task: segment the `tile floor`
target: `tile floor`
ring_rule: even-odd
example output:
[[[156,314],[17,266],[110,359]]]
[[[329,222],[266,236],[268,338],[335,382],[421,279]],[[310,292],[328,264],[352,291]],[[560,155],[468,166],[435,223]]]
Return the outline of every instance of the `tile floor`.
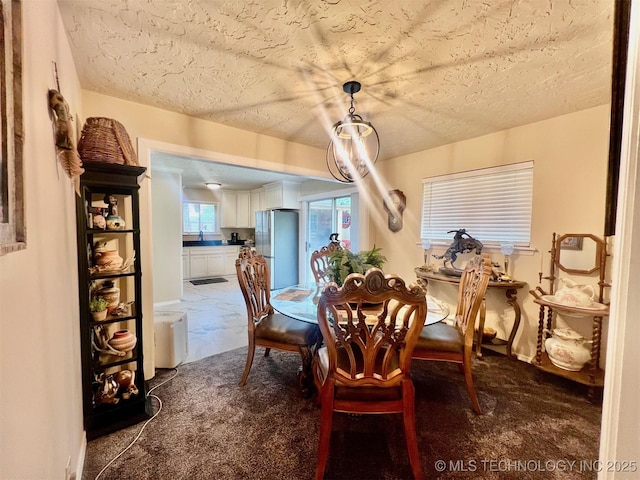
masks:
[[[187,313],[188,335],[188,355],[184,363],[192,362],[215,354],[234,349],[247,345],[247,315],[245,303],[236,277],[225,277],[229,282],[200,285],[193,285],[188,281],[184,281],[184,292],[180,303],[158,308],[159,311],[179,311]]]

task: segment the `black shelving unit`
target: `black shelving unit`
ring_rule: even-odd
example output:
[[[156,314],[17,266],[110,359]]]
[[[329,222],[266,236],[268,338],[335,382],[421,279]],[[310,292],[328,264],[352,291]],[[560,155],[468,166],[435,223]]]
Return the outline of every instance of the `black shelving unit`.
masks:
[[[79,293],[84,424],[88,440],[93,439],[150,418],[152,414],[144,374],[143,348],[142,296],[139,203],[139,185],[147,168],[104,163],[87,164],[84,173],[80,178],[80,195],[76,197]],[[117,301],[112,301],[109,313],[105,320],[94,320],[89,307],[91,297],[100,296],[100,290],[110,286],[119,289]],[[110,212],[114,213],[110,219],[120,217],[116,225],[103,228]],[[108,251],[112,261],[97,262]],[[111,208],[104,200],[111,196],[116,206]],[[135,345],[131,350],[132,336],[135,336]]]

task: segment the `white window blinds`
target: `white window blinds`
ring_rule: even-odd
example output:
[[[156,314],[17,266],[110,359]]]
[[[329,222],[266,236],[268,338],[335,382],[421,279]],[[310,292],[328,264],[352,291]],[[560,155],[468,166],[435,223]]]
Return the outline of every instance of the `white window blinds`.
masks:
[[[425,239],[450,241],[453,237],[450,231],[464,228],[468,234],[487,245],[509,242],[517,246],[529,246],[530,239],[533,183],[533,161],[423,179],[423,196],[421,238]]]

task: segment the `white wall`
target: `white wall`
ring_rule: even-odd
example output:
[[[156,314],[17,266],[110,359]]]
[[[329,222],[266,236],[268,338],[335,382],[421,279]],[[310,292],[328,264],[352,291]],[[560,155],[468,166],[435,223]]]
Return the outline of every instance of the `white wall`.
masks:
[[[153,301],[155,305],[179,301],[182,295],[182,260],[181,256],[182,248],[182,195],[181,174],[164,171],[153,169],[152,196],[153,260],[153,269],[156,279],[162,279],[166,281],[153,281]]]
[[[84,446],[81,383],[75,203],[75,195],[71,181],[62,170],[56,158],[51,119],[48,109],[47,91],[57,87],[53,72],[53,61],[57,66],[60,88],[73,114],[81,114],[80,88],[55,0],[23,1],[23,53],[24,57],[23,100],[25,127],[25,146],[24,150],[27,244],[26,250],[8,254],[0,258],[0,479],[63,479],[68,459],[74,472]]]

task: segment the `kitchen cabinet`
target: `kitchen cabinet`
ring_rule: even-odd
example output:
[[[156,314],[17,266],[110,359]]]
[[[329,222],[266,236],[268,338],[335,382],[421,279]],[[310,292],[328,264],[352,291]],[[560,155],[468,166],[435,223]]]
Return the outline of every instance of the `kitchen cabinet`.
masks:
[[[150,418],[152,410],[148,397],[143,368],[143,338],[139,198],[139,183],[144,177],[145,167],[86,162],[84,166],[85,171],[80,178],[80,195],[76,196],[76,212],[78,257],[79,319],[81,350],[82,399],[85,431],[90,440]],[[108,303],[108,310],[99,316],[91,312],[90,308],[99,297]]]
[[[191,247],[184,250],[188,250],[187,261],[189,268],[189,276],[184,277],[185,280],[192,279],[216,276],[235,275],[235,261],[238,257],[239,247],[235,246],[217,246],[213,247]]]
[[[251,228],[251,215],[250,192],[237,192],[236,201],[236,210],[237,214],[236,219],[236,228]]]
[[[232,254],[228,253],[224,255],[224,275],[236,275],[236,269],[235,264],[238,257],[238,252],[236,249],[236,252]]]
[[[255,228],[255,223],[256,219],[255,214],[259,211],[265,210],[264,204],[265,202],[264,198],[265,194],[264,187],[259,189],[255,189],[250,192],[250,228]]]
[[[190,278],[195,278],[206,277],[208,274],[208,255],[204,254],[190,254],[189,259],[189,264]],[[213,273],[215,276],[216,272]]]
[[[283,208],[286,209],[300,209],[300,202],[298,201],[299,191],[299,183],[286,181],[282,181],[264,185],[264,190],[265,194],[264,199],[264,209],[266,210]]]
[[[220,226],[223,228],[250,228],[250,192],[240,191],[222,191],[221,222]]]
[[[189,279],[190,277],[189,253],[188,250],[183,248],[182,257],[182,267],[183,279]]]

